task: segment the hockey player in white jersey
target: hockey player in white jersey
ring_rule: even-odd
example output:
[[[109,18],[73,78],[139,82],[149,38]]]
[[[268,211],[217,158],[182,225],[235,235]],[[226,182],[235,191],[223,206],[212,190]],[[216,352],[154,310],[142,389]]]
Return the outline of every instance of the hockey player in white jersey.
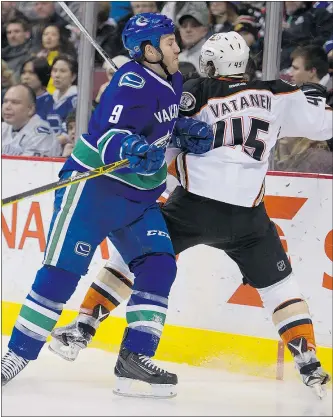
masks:
[[[162,209],[176,254],[198,244],[205,244],[225,251],[228,256],[236,262],[243,276],[243,282],[257,289],[265,307],[270,313],[279,335],[294,357],[295,364],[305,384],[313,388],[320,398],[324,395],[323,385],[329,381],[329,376],[322,368],[316,356],[316,346],[313,325],[308,307],[293,276],[290,263],[283,248],[274,224],[267,215],[263,201],[265,176],[267,171],[270,152],[279,138],[301,136],[316,140],[326,140],[332,137],[332,111],[326,106],[324,95],[320,87],[315,85],[305,86],[304,91],[281,80],[248,82],[243,78],[249,55],[249,49],[241,36],[234,32],[213,35],[203,46],[200,59],[201,70],[209,77],[190,80],[185,83],[181,103],[182,116],[190,116],[213,125],[215,132],[214,148],[202,155],[180,152],[174,162],[174,167],[181,185],[177,187]],[[94,335],[101,320],[130,295],[134,278],[118,253],[113,253],[112,257],[96,278],[85,297],[77,320],[68,326],[55,329],[52,334],[51,350],[68,360],[74,360],[82,348],[86,347]],[[175,141],[181,149],[184,138],[179,131]]]

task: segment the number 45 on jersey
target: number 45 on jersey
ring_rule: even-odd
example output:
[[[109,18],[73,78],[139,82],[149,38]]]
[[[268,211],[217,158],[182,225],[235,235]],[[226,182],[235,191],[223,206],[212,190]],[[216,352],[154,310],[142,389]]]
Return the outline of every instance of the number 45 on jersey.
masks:
[[[251,157],[258,161],[262,160],[266,149],[267,137],[270,125],[267,121],[254,117],[247,118],[249,122],[246,130],[246,128],[243,117],[237,117],[233,118],[229,118],[218,122],[214,125],[215,135],[214,149],[222,146],[226,146],[234,148],[238,145],[242,146],[242,151]]]

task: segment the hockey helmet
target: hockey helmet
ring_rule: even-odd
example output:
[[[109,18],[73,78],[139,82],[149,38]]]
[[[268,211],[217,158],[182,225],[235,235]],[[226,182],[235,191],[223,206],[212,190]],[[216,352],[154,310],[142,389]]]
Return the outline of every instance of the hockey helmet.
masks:
[[[129,52],[130,57],[136,60],[142,58],[142,53],[141,46],[143,42],[148,41],[157,49],[159,50],[160,42],[160,38],[164,35],[174,33],[175,29],[174,23],[167,16],[157,13],[140,13],[130,18],[127,23],[122,33],[122,39],[124,46]]]
[[[211,77],[218,76],[228,76],[246,73],[245,71],[249,57],[249,48],[241,35],[233,31],[231,32],[214,34],[205,42],[201,49],[200,59],[199,57],[200,72]]]

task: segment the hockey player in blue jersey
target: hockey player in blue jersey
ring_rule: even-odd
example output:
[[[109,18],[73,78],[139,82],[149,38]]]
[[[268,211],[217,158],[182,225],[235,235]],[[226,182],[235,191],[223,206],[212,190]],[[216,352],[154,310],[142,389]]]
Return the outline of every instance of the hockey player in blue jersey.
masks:
[[[167,169],[165,161],[165,150],[177,119],[182,89],[182,77],[178,69],[179,48],[175,39],[173,22],[164,15],[145,13],[129,19],[123,33],[123,42],[133,60],[123,66],[114,75],[89,123],[89,132],[80,138],[71,156],[64,165],[60,173],[62,179],[127,157],[130,163],[128,168],[56,191],[53,214],[42,268],[37,272],[35,280],[16,321],[9,344],[9,350],[2,360],[2,384],[6,384],[22,370],[30,360],[36,359],[48,336],[57,322],[64,305],[72,295],[82,275],[86,274],[96,248],[101,241],[108,235],[136,277],[126,316],[128,322],[115,370],[121,384],[137,380],[149,383],[154,389],[153,396],[174,396],[177,376],[159,368],[151,360],[157,348],[167,313],[169,292],[176,274],[175,256],[166,225],[156,200],[165,188]],[[186,128],[196,138],[184,140],[189,152],[201,153],[209,150],[213,140],[212,130],[204,123],[188,119],[181,119],[181,129],[186,133]],[[127,387],[120,387],[120,392],[125,391]]]

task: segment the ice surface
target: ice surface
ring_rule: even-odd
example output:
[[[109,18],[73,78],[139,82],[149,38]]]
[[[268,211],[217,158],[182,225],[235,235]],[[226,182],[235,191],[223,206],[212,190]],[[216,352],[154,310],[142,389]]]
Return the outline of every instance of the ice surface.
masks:
[[[279,381],[228,373],[223,371],[192,367],[185,365],[157,362],[168,370],[177,373],[179,378],[178,394],[176,398],[165,400],[126,398],[116,396],[111,392],[114,385],[113,369],[117,355],[95,349],[88,349],[82,352],[77,361],[72,363],[64,361],[44,348],[38,360],[31,362],[23,372],[2,390],[2,416],[183,416],[332,416],[332,394],[331,386],[324,401],[317,399],[311,391],[300,382],[294,381]],[[7,337],[3,337],[3,353],[6,352]]]

